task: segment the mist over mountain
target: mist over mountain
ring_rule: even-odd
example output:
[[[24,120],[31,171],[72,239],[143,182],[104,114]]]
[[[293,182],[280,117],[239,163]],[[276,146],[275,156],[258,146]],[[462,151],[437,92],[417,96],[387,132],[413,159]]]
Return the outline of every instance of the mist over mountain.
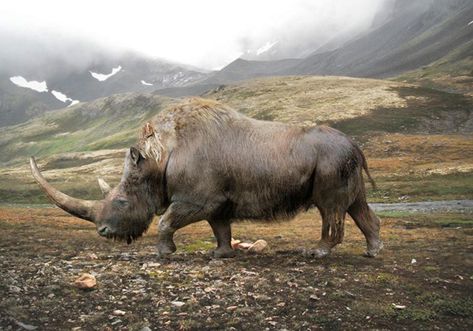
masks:
[[[359,37],[346,43],[341,47],[331,51],[311,55],[286,72],[293,74],[310,74],[345,75],[367,77],[384,77],[393,76],[428,64],[438,59],[454,49],[473,39],[473,27],[468,24],[473,17],[473,5],[472,1],[462,0],[445,1],[439,0],[421,0],[417,1],[398,0],[387,3],[373,23],[373,28]]]
[[[324,45],[331,43],[339,46],[341,41],[351,39],[370,28],[374,18],[387,0],[382,0],[375,2],[368,2],[364,1],[347,3],[342,1],[334,2],[330,6],[317,0],[307,4],[303,13],[298,13],[298,17],[286,24],[282,24],[266,35],[242,38],[240,48],[244,50],[241,59],[255,61],[267,61],[298,58],[305,58]]]
[[[2,126],[17,123],[48,110],[66,107],[73,103],[93,100],[97,98],[124,92],[140,91],[144,92],[163,88],[184,86],[207,77],[207,71],[158,59],[154,59],[138,53],[121,49],[103,47],[95,43],[79,39],[65,38],[57,34],[48,34],[44,35],[20,33],[6,30],[0,30],[0,45],[5,46],[0,49],[0,111],[0,122]],[[37,82],[46,86],[47,91],[37,91],[31,88],[15,85],[13,77],[29,82]],[[58,100],[57,95],[64,95],[65,102]]]
[[[385,1],[370,23],[370,28],[351,36],[341,34],[315,49],[309,56],[299,59],[272,61],[257,61],[240,58],[209,77],[204,83],[222,83],[262,76],[289,75],[336,75],[366,77],[386,77],[398,75],[403,72],[428,65],[458,48],[472,49],[470,43],[473,38],[473,24],[469,24],[473,19],[473,2],[465,0],[421,0],[417,1],[399,0]],[[470,53],[464,49],[462,53],[467,57]]]
[[[208,61],[218,62],[222,53],[233,54],[234,50],[242,52],[220,70],[210,71],[150,56],[109,41],[83,37],[65,32],[28,28],[16,28],[0,22],[0,127],[22,122],[50,110],[68,107],[78,103],[125,92],[148,92],[171,96],[198,95],[224,84],[265,76],[292,75],[337,75],[367,77],[388,77],[425,67],[444,58],[454,59],[464,68],[468,68],[473,45],[473,2],[466,0],[386,0],[374,2],[368,0],[357,3],[341,1],[334,4],[324,1],[315,3],[302,1],[292,13],[284,13],[280,10],[273,13],[280,21],[260,31],[243,30],[246,34],[236,39],[236,48],[227,48],[226,38],[221,38],[221,31],[216,26],[210,25],[212,30],[205,36],[199,36],[198,41],[204,41],[204,37],[213,39],[213,43],[221,46],[215,50],[215,58],[209,57]],[[191,54],[199,51],[201,47],[194,47],[193,42],[183,46]],[[146,40],[150,45],[158,43],[161,33],[155,32],[156,38]],[[258,21],[252,12],[248,12],[250,25]],[[179,35],[178,30],[169,29],[168,36]],[[229,30],[228,35],[234,37],[235,31]],[[269,24],[262,20],[261,24]]]

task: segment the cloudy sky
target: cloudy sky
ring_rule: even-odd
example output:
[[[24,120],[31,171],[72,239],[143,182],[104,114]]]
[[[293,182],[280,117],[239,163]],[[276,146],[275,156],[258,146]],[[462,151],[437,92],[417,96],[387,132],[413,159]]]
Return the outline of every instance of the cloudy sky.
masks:
[[[20,33],[35,38],[52,34],[58,35],[64,38],[75,38],[94,41],[108,48],[131,49],[151,56],[210,69],[220,68],[242,55],[249,49],[255,51],[266,45],[282,40],[289,41],[302,38],[315,39],[322,39],[351,30],[355,31],[368,26],[382,0],[219,0],[178,0],[156,1],[135,0],[127,1],[84,0],[76,1],[44,0],[39,1],[27,0],[0,1],[0,28],[6,33]]]

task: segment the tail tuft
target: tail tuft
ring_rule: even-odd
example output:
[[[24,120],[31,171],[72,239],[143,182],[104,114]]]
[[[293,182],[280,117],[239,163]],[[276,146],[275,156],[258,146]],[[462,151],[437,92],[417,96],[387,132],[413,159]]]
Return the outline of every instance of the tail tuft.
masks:
[[[362,166],[374,190],[377,190],[377,186],[375,182],[371,176],[369,171],[368,168],[367,162],[363,152],[361,150],[358,145],[354,144],[361,157],[362,161]]]

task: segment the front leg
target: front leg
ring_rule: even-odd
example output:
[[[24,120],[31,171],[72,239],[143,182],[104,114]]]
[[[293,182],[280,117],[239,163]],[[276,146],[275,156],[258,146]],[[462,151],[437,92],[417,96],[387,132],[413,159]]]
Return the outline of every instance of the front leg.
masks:
[[[192,204],[180,202],[173,202],[160,219],[158,226],[158,256],[163,257],[173,253],[176,251],[176,246],[173,239],[174,233],[179,229],[185,226],[203,219],[203,208],[200,206]]]
[[[217,221],[209,221],[209,223],[217,240],[217,248],[212,251],[213,256],[217,258],[230,258],[236,255],[234,251],[231,246],[231,226],[230,221],[226,220],[219,220]]]
[[[158,242],[157,246],[158,250],[158,256],[163,257],[171,254],[175,252],[177,248],[173,240],[173,235],[177,229],[172,227],[172,221],[170,217],[165,213],[160,219],[158,226]]]

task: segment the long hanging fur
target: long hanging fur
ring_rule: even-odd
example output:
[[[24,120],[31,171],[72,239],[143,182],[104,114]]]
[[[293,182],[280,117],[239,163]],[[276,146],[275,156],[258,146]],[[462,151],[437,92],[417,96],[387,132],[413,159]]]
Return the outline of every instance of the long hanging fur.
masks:
[[[225,122],[233,118],[240,118],[242,115],[216,101],[198,98],[193,98],[162,111],[151,122],[147,122],[141,130],[139,138],[139,148],[145,157],[153,159],[159,164],[162,160],[163,155],[166,151],[166,147],[172,146],[178,139],[183,138],[181,134],[185,131],[195,130],[205,134],[205,132],[217,130],[221,130]]]
[[[303,128],[275,122],[268,122],[251,119],[216,101],[193,98],[162,111],[152,121],[147,123],[141,130],[139,148],[145,157],[159,165],[158,169],[164,168],[170,154],[173,150],[180,161],[174,162],[172,172],[181,174],[176,178],[170,177],[174,189],[183,190],[180,194],[187,194],[190,201],[197,201],[210,192],[218,191],[224,196],[217,198],[224,200],[211,217],[226,217],[234,219],[266,219],[271,220],[291,217],[300,210],[330,200],[325,194],[313,192],[323,192],[344,183],[354,176],[358,176],[360,167],[367,172],[369,180],[373,183],[368,171],[365,158],[358,146],[342,133],[334,129],[322,126],[310,128]],[[193,191],[203,177],[208,186],[207,190],[201,192]],[[350,196],[347,201],[355,198]]]
[[[153,159],[159,164],[161,160],[164,149],[164,147],[161,142],[161,138],[159,132],[156,131],[151,123],[148,122],[142,129],[140,140],[140,144],[142,147],[142,151],[145,157]]]

